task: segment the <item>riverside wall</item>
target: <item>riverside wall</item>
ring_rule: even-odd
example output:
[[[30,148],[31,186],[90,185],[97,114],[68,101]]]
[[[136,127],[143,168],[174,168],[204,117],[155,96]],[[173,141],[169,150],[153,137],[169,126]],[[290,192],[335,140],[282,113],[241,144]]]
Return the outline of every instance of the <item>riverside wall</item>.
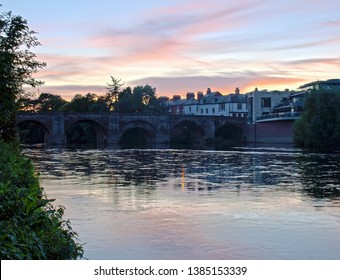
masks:
[[[247,125],[244,134],[247,142],[250,143],[286,144],[293,144],[294,142],[293,129],[294,121],[290,120],[281,120],[283,121],[261,122],[255,123]]]

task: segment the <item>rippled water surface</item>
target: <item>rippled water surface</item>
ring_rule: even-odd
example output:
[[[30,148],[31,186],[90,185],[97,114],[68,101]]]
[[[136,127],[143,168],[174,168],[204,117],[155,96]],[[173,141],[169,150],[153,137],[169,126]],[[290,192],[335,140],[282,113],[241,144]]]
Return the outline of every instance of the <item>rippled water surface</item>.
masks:
[[[85,257],[89,259],[340,259],[340,156],[328,154],[306,154],[297,150],[266,148],[243,148],[229,151],[159,150],[77,150],[51,149],[25,149],[25,153],[33,159],[40,173],[42,184],[49,198],[56,198],[56,203],[66,206],[66,213],[85,248]]]

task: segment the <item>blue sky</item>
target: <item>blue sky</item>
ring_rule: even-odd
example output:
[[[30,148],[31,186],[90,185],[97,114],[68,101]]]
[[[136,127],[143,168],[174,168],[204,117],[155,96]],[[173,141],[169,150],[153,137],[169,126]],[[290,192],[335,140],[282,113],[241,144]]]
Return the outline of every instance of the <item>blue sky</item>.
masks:
[[[205,1],[197,0],[164,1],[148,0],[139,1],[87,0],[30,1],[24,0],[0,0],[3,5],[0,11],[10,11],[27,19],[29,27],[38,33],[38,38],[42,45],[34,50],[39,60],[47,63],[47,68],[38,72],[36,77],[46,82],[39,92],[49,92],[62,95],[67,98],[79,93],[84,94],[88,92],[100,94],[105,93],[105,86],[110,80],[110,75],[122,79],[127,87],[142,84],[148,84],[157,87],[157,96],[179,94],[184,95],[188,92],[205,91],[208,87],[226,94],[234,91],[237,86],[245,93],[257,87],[261,89],[294,89],[305,82],[335,78],[339,78],[340,54],[340,0],[240,0],[236,1],[214,0]]]

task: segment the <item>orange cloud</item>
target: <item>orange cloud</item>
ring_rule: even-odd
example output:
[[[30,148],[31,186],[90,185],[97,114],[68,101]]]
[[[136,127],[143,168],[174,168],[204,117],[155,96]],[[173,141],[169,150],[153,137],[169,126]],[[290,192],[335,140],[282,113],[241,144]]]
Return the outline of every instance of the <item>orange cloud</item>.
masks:
[[[64,39],[59,31],[56,37],[45,37],[45,43],[53,47],[39,56],[39,60],[47,62],[48,68],[41,71],[35,76],[46,81],[46,89],[62,91],[68,95],[86,91],[96,92],[98,85],[106,85],[111,75],[121,78],[131,85],[148,83],[156,87],[159,95],[184,94],[188,91],[205,91],[208,86],[225,94],[233,92],[235,87],[240,87],[243,92],[252,90],[256,87],[276,88],[297,87],[302,83],[321,78],[327,78],[339,68],[340,60],[336,47],[340,41],[337,31],[340,22],[330,17],[328,21],[308,15],[315,9],[310,6],[298,9],[306,4],[306,0],[297,0],[294,6],[288,1],[277,3],[260,0],[248,0],[235,2],[214,0],[208,1],[197,1],[185,0],[175,4],[168,2],[167,6],[160,5],[142,10],[133,17],[128,24],[121,25],[119,19],[110,21],[100,21],[84,29],[85,23],[79,23],[75,29],[70,29]],[[330,24],[326,31],[323,24]],[[328,57],[322,57],[325,49]],[[69,34],[76,34],[75,39]],[[60,89],[64,84],[65,90]]]

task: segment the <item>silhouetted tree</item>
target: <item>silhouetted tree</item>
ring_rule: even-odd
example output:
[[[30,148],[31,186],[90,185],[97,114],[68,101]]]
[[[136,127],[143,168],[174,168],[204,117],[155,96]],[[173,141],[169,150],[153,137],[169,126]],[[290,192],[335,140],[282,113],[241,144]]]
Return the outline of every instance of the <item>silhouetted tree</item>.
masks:
[[[118,100],[116,104],[116,111],[122,113],[129,113],[131,109],[131,104],[132,95],[132,91],[131,87],[128,87],[119,93]]]
[[[35,54],[29,50],[40,44],[35,36],[35,32],[30,30],[25,19],[19,16],[13,16],[11,12],[0,14],[0,138],[6,141],[10,141],[14,140],[16,136],[15,119],[17,108],[16,100],[24,95],[23,85],[28,85],[34,87],[41,85],[41,82],[32,78],[32,74],[38,71],[38,69],[45,67],[45,63],[37,62]]]
[[[159,108],[160,106],[156,96],[156,88],[149,85],[143,86],[136,86],[133,90],[129,87],[124,90],[120,93],[118,97],[117,108],[117,112],[124,113],[155,113],[160,111]]]
[[[107,92],[105,96],[105,100],[107,104],[110,111],[114,111],[116,109],[116,105],[118,101],[120,87],[124,85],[125,84],[121,82],[121,79],[117,79],[112,76],[111,75],[111,80],[112,82],[107,84],[108,86],[107,88],[106,86]]]
[[[71,102],[62,107],[63,112],[64,111],[77,112],[104,112],[108,111],[108,108],[104,98],[102,97],[97,96],[96,94],[89,93],[84,96],[83,96],[79,94],[75,95]]]
[[[67,101],[63,99],[60,95],[58,95],[47,93],[43,93],[38,97],[37,102],[38,110],[39,112],[54,111],[59,111],[64,105],[68,103]]]

